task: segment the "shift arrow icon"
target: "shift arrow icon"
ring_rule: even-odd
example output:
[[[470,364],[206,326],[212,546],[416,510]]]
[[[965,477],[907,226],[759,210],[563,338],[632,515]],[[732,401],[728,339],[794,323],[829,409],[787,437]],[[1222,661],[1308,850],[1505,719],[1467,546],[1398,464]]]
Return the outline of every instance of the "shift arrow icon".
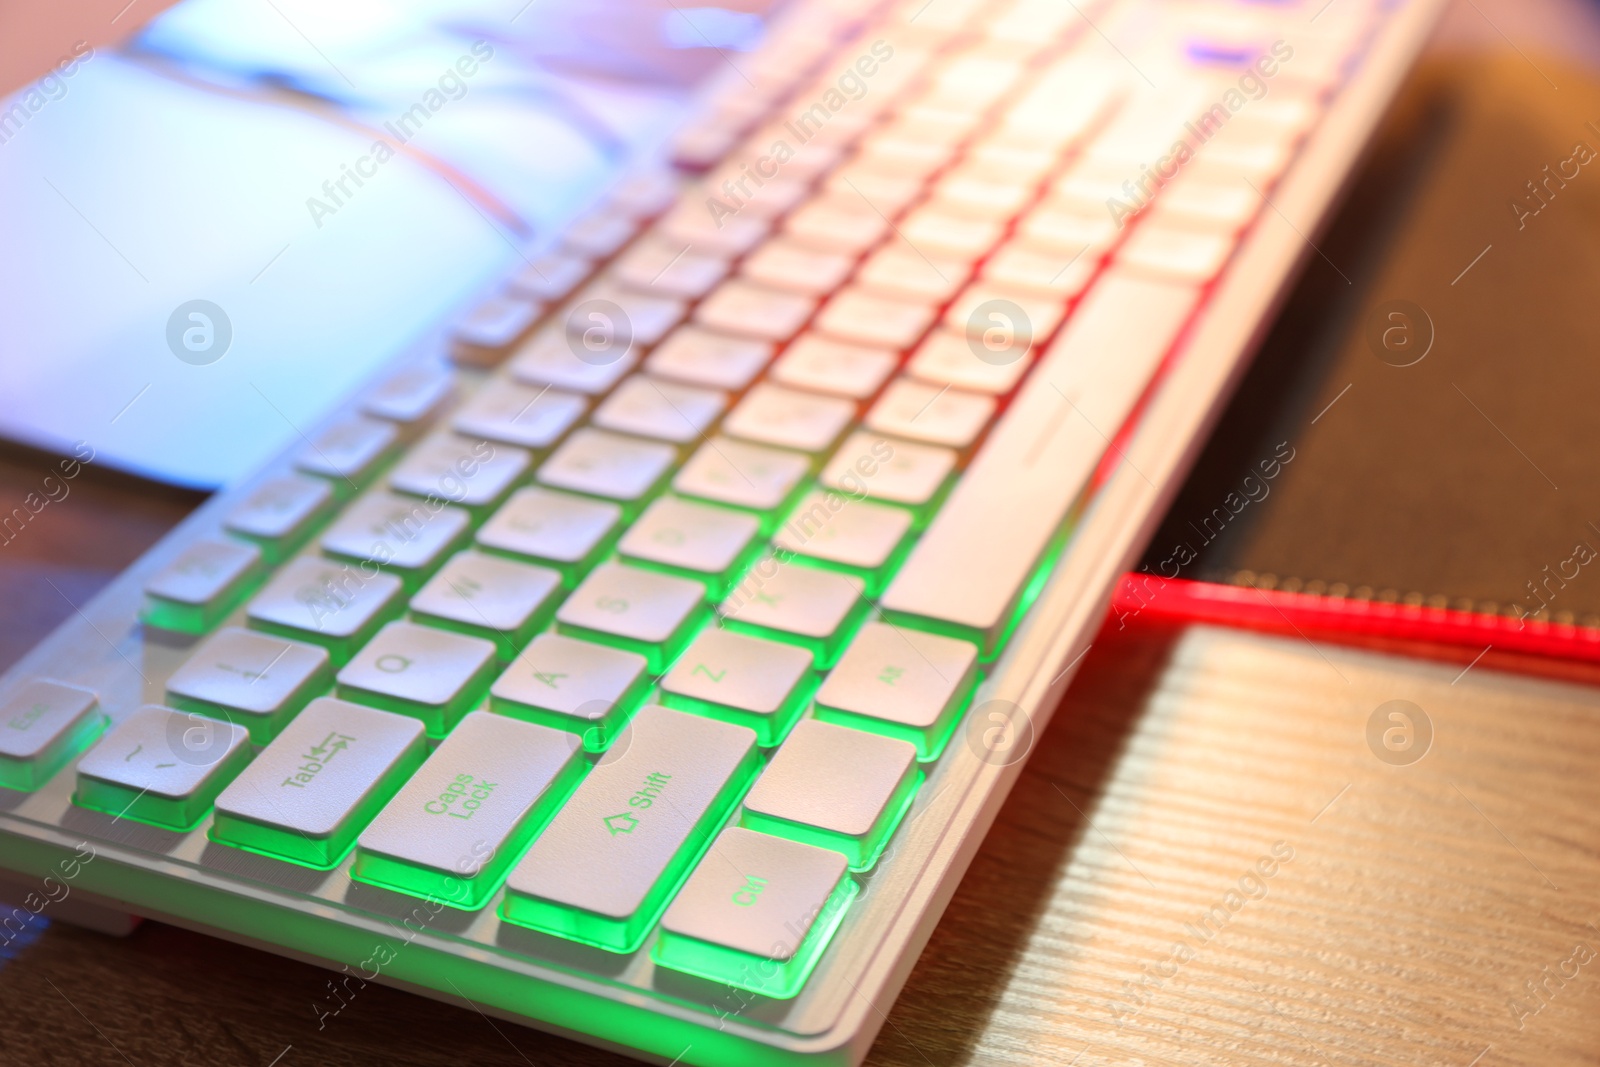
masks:
[[[607,817],[603,820],[606,827],[612,836],[622,833],[631,833],[639,821],[632,813],[623,813]]]

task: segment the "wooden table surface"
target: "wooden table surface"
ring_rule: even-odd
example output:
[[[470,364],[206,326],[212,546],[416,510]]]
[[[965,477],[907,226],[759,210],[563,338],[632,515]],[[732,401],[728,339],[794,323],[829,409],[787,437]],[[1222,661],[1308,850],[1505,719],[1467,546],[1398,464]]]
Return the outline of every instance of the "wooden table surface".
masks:
[[[1492,651],[1469,666],[1473,651],[1375,645],[1359,651],[1322,639],[1142,625],[1097,640],[1051,729],[1046,733],[886,1022],[869,1063],[923,1067],[970,1064],[1139,1065],[1578,1065],[1600,1060],[1600,670],[1543,666]],[[118,940],[56,923],[0,954],[0,1063],[276,1065],[621,1065],[632,1061],[395,990],[369,985],[319,1031],[316,1011],[331,975],[317,968],[154,923]],[[193,506],[198,497],[92,471],[0,551],[0,665],[10,662]],[[1594,22],[1548,23],[1548,14],[1576,4],[1463,2],[1446,19],[1445,47],[1486,40],[1531,21],[1569,55],[1599,53]],[[1408,764],[1369,737],[1369,721],[1381,704],[1409,700],[1412,726],[1432,725],[1426,755]],[[0,451],[0,500],[18,499],[37,485],[48,458],[14,449]]]

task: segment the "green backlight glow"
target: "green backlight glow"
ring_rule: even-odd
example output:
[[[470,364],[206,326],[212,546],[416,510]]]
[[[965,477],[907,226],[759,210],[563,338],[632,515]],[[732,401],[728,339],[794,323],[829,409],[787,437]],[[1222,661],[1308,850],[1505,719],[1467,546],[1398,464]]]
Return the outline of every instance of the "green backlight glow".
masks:
[[[19,791],[30,792],[40,787],[91,743],[99,737],[108,721],[105,715],[92,713],[85,716],[70,729],[57,738],[33,759],[20,759],[0,754],[0,787]]]
[[[187,797],[165,796],[146,789],[135,789],[79,773],[73,802],[79,806],[171,830],[184,831],[192,829],[212,807],[216,797],[250,761],[251,751],[249,745],[240,745],[227,756],[223,765],[214,768],[200,788]]]

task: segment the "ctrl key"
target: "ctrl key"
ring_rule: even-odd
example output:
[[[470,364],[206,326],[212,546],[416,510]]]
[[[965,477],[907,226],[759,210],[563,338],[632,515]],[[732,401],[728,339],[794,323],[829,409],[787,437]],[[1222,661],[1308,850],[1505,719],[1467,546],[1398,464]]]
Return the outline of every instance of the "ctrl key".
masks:
[[[99,712],[96,695],[88,690],[38,678],[24,684],[0,705],[0,787],[21,791],[36,790],[102,733],[106,717]]]
[[[426,754],[423,725],[415,719],[327,697],[312,701],[217,798],[210,836],[216,842],[327,871],[339,864],[363,828],[420,766]]]
[[[250,759],[249,732],[245,727],[157,705],[144,706],[125,717],[77,765],[76,805],[174,830],[191,830],[211,806],[217,795]]]
[[[846,874],[847,859],[837,852],[733,826],[720,835],[665,914],[653,958],[659,965],[778,999],[792,998],[800,991],[837,928],[858,887]]]

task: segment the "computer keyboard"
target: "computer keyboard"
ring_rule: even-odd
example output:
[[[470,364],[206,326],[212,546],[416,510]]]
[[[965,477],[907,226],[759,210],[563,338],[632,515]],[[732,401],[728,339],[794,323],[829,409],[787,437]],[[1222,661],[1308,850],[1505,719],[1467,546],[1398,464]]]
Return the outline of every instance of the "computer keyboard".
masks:
[[[696,119],[555,242],[532,248],[504,285],[413,351],[257,477],[210,502],[0,681],[0,861],[23,887],[71,858],[81,898],[295,955],[657,1060],[693,1064],[858,1063],[1091,636],[1117,575],[1139,549],[1431,22],[1437,3],[915,0],[893,5],[797,0],[756,53],[731,55]]]

